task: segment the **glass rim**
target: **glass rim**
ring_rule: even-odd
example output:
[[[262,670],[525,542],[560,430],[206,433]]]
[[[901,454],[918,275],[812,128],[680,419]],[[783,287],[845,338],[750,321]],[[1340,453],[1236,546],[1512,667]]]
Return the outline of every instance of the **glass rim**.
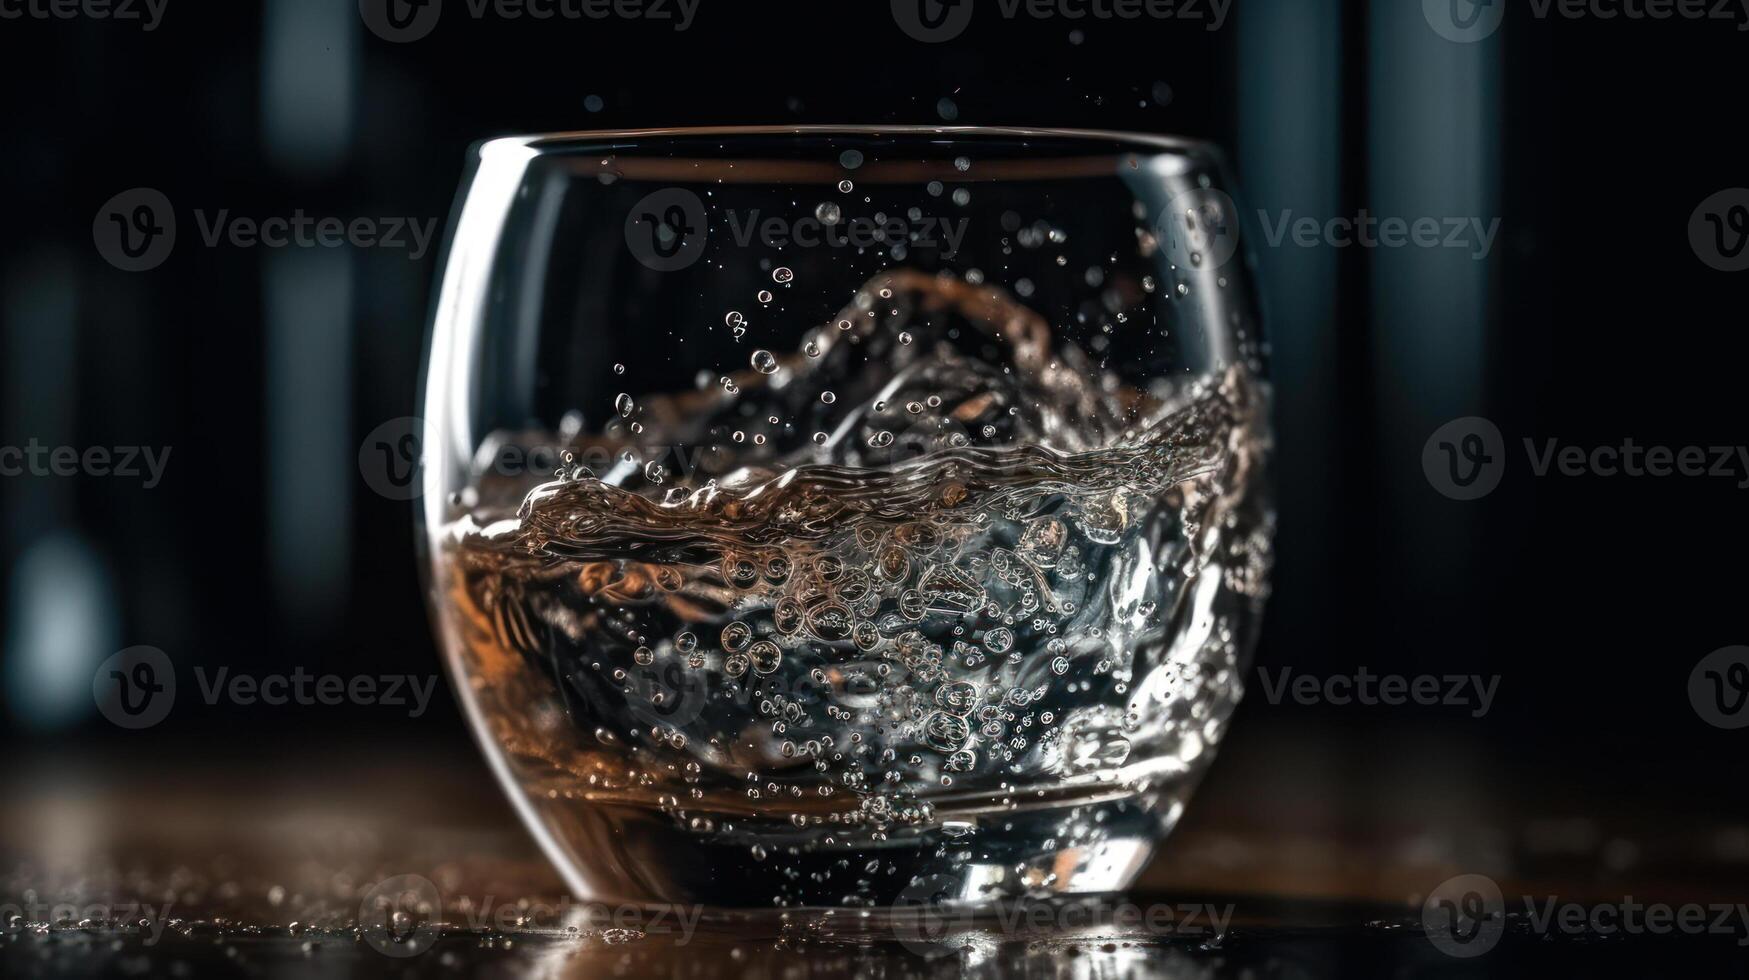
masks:
[[[795,124],[791,125],[741,125],[556,131],[496,137],[480,141],[477,145],[482,153],[490,149],[515,147],[539,153],[571,148],[576,144],[601,141],[653,143],[680,138],[734,137],[761,140],[800,136],[936,138],[968,141],[996,137],[1053,139],[1069,142],[1113,143],[1152,153],[1199,154],[1220,155],[1217,145],[1209,141],[1175,135],[1119,130],[1051,127],[892,125]]]

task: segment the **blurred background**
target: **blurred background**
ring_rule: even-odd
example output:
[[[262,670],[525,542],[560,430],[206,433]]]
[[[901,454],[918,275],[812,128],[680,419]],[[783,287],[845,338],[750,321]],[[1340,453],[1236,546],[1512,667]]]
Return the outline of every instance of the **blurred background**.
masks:
[[[434,676],[439,668],[415,565],[412,506],[367,484],[358,461],[367,433],[416,411],[424,330],[439,248],[207,247],[194,216],[393,218],[443,228],[473,140],[536,131],[724,124],[897,123],[1088,127],[1182,134],[1228,150],[1264,295],[1276,397],[1279,556],[1258,665],[1316,676],[1458,674],[1499,679],[1483,716],[1464,706],[1271,704],[1254,673],[1227,746],[1148,881],[1292,895],[1405,899],[1441,880],[1440,867],[1700,895],[1749,871],[1749,734],[1708,724],[1688,698],[1690,671],[1712,650],[1746,641],[1743,478],[1533,476],[1523,445],[1742,445],[1741,276],[1709,268],[1689,242],[1689,219],[1705,198],[1746,182],[1731,107],[1747,39],[1734,22],[1541,17],[1513,4],[1498,32],[1468,44],[1432,29],[1437,4],[1400,0],[1202,0],[1171,21],[1006,17],[988,0],[958,37],[924,44],[902,30],[889,4],[701,0],[694,20],[473,18],[459,0],[418,40],[379,37],[353,0],[268,0],[205,5],[169,0],[154,28],[110,18],[0,17],[0,194],[0,446],[150,447],[170,453],[160,478],[0,477],[0,796],[15,814],[60,825],[62,854],[97,846],[77,828],[113,818],[116,786],[162,802],[191,787],[309,806],[332,766],[429,791],[408,769],[441,771],[443,794],[418,804],[432,820],[464,807],[515,833],[443,680],[429,710],[207,706],[189,691],[162,725],[137,733],[106,722],[92,698],[92,672],[117,650],[144,644],[166,651],[185,680],[192,668]],[[1489,250],[1274,245],[1258,216],[1348,217],[1499,219]],[[1467,415],[1493,420],[1509,460],[1497,491],[1477,501],[1450,500],[1423,473],[1423,451],[1436,428]],[[134,188],[159,190],[176,208],[177,246],[157,268],[123,272],[93,242],[106,202]]]

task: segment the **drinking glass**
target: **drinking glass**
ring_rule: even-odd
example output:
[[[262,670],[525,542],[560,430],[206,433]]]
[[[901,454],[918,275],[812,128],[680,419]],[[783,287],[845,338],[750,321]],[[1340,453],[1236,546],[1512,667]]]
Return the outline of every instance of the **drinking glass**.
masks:
[[[425,377],[421,516],[431,599],[450,670],[485,753],[535,835],[577,893],[595,900],[702,903],[721,908],[887,907],[919,895],[955,903],[1110,892],[1128,885],[1174,822],[1219,744],[1236,703],[1267,588],[1272,536],[1264,343],[1217,152],[1199,142],[1119,133],[1025,129],[789,127],[580,133],[489,140],[473,149],[438,286]]]

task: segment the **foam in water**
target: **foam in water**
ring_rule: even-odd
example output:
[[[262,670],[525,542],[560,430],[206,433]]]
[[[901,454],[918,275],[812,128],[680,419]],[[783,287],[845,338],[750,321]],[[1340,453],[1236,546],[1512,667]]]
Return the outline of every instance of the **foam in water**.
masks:
[[[616,463],[601,475],[572,467],[518,501],[483,479],[442,539],[438,588],[453,655],[511,775],[594,891],[622,898],[701,898],[736,905],[874,905],[923,886],[952,898],[1120,888],[1182,806],[1240,695],[1242,662],[1266,589],[1272,519],[1259,487],[1266,454],[1263,390],[1243,368],[1144,390],[1125,384],[1001,291],[906,270],[881,274],[792,353],[753,352],[748,369],[692,392],[616,400],[606,431],[566,442],[575,451],[608,449]],[[649,458],[653,446],[687,447],[694,472],[677,472]],[[505,442],[554,436],[500,434],[486,452]]]

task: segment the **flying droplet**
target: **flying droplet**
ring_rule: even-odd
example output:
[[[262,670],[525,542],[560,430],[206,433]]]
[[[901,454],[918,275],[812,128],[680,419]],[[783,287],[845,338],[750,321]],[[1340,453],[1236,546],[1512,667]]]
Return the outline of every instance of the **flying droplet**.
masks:
[[[752,367],[761,373],[769,375],[775,373],[779,368],[779,363],[774,354],[770,350],[761,349],[753,352],[750,361]]]
[[[789,267],[779,267],[772,272],[772,277],[775,282],[782,284],[790,283],[794,278],[794,273]]]
[[[626,393],[620,393],[615,400],[615,407],[619,414],[622,418],[629,417],[632,413],[634,409],[634,402],[630,395]]]

